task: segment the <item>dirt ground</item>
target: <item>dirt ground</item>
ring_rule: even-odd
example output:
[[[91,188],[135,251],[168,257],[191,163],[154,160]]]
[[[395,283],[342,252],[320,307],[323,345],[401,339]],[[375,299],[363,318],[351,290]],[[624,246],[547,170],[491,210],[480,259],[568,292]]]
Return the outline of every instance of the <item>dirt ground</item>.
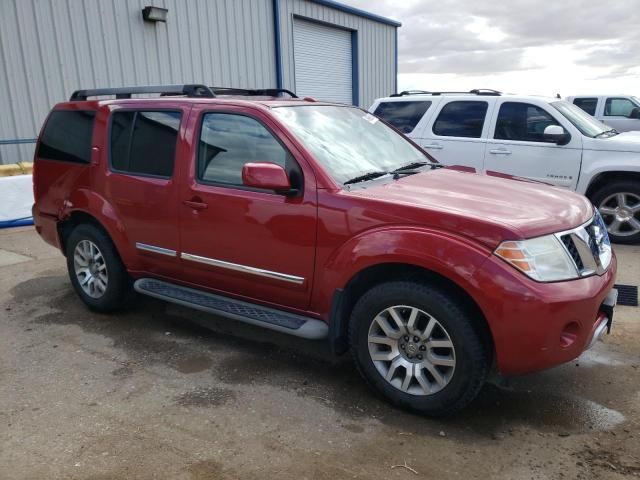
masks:
[[[561,479],[615,479],[640,477],[640,308],[618,307],[612,335],[574,362],[545,372],[513,379],[507,387],[486,386],[470,408],[453,418],[437,421],[395,410],[366,389],[347,357],[332,359],[325,344],[281,335],[151,299],[140,299],[130,312],[109,316],[89,312],[72,291],[61,254],[43,243],[31,228],[0,231],[0,479],[321,479],[364,478]],[[640,285],[640,247],[616,247],[620,265],[619,282]]]

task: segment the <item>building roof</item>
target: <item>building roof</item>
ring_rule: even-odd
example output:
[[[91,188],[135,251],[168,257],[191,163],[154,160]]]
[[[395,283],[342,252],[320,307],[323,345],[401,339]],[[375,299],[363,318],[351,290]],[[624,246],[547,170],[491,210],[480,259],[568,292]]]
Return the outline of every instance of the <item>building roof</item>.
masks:
[[[331,0],[309,0],[315,3],[351,14],[372,20],[399,28],[402,24],[398,21],[381,16],[353,7]]]

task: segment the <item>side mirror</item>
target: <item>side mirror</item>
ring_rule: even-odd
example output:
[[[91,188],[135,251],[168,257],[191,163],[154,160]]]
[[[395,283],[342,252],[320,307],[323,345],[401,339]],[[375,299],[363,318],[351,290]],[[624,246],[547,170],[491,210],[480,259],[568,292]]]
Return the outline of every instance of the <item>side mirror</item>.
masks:
[[[558,125],[550,125],[545,128],[543,135],[544,141],[557,144],[558,145],[565,145],[570,142],[571,137],[569,133],[562,127]]]
[[[640,119],[640,107],[636,107],[632,109],[628,116],[628,118],[633,119]]]
[[[279,193],[289,195],[297,193],[297,191],[293,190],[288,176],[284,168],[277,164],[266,162],[258,162],[254,163],[247,163],[243,166],[242,173],[243,184],[248,187],[273,190]]]

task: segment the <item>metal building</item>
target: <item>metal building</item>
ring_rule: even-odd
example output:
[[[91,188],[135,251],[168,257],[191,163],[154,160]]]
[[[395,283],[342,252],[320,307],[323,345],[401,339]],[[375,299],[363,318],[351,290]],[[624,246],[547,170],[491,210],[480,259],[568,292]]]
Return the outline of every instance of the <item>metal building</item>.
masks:
[[[81,88],[149,84],[192,83],[249,88],[279,87],[295,91],[298,95],[367,106],[377,97],[388,95],[396,90],[397,72],[397,22],[328,0],[0,0],[0,164],[31,160],[35,138],[48,111],[55,103],[66,100],[72,91]],[[142,18],[145,5],[166,9],[166,22]]]

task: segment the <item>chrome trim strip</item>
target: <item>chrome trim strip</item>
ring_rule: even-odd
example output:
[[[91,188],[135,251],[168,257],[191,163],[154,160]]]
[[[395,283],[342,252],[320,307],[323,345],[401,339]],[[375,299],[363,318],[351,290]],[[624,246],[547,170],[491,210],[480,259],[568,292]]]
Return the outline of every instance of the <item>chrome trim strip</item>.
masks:
[[[137,241],[135,245],[137,249],[150,252],[173,257],[177,257],[177,252],[174,250],[164,248],[146,244],[138,242]]]
[[[276,272],[266,270],[254,267],[247,266],[224,261],[187,253],[181,253],[180,257],[185,260],[191,261],[245,273],[271,278],[301,285],[304,283],[305,279],[302,277]]]

